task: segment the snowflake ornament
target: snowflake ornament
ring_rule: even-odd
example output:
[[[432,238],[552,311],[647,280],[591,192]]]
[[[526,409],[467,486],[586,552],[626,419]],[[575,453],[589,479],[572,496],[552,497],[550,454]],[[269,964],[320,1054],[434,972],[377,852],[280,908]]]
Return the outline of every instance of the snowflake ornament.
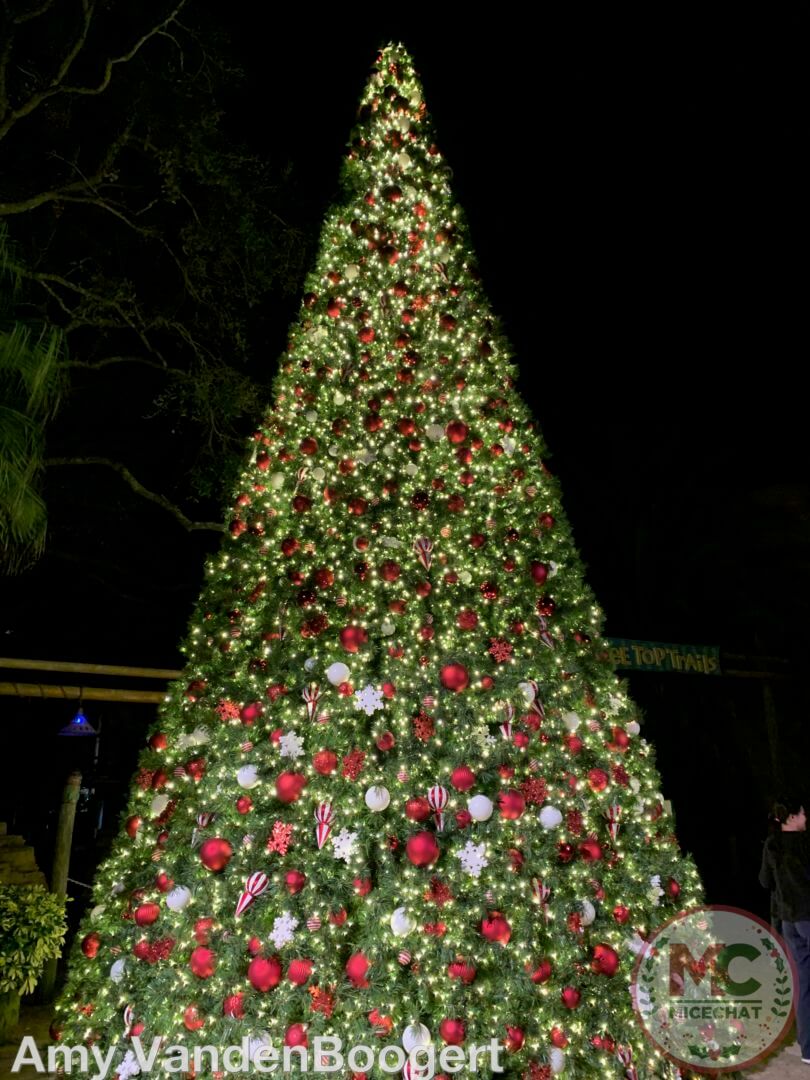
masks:
[[[335,859],[342,859],[348,863],[354,853],[358,836],[357,832],[348,830],[344,827],[338,835],[333,836],[333,851]]]
[[[463,869],[471,876],[475,878],[479,878],[482,870],[489,865],[488,861],[485,855],[485,844],[483,843],[476,845],[472,841],[468,841],[465,846],[460,852],[456,852],[456,856],[460,859]]]
[[[661,886],[661,880],[660,875],[656,874],[650,877],[650,889],[648,894],[649,898],[653,905],[658,906],[662,897],[664,896],[664,890]]]
[[[279,737],[280,755],[294,760],[303,755],[303,741],[293,730]]]
[[[281,948],[291,942],[294,936],[294,932],[298,925],[298,920],[288,912],[284,912],[281,916],[277,917],[274,921],[273,928],[269,936],[276,948]]]
[[[369,684],[364,688],[355,692],[355,709],[361,709],[369,716],[384,708],[384,700],[382,692],[376,689],[373,685]]]
[[[130,1077],[140,1074],[140,1069],[137,1058],[133,1050],[129,1049],[126,1053],[123,1059],[116,1069],[116,1074],[119,1080],[129,1080]]]

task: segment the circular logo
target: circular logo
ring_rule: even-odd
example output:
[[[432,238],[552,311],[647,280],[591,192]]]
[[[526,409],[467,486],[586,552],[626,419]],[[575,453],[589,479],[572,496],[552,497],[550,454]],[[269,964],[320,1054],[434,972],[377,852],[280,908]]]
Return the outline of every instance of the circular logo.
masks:
[[[657,1048],[676,1063],[710,1075],[745,1069],[770,1053],[788,1033],[792,1016],[796,980],[791,957],[782,939],[773,928],[753,914],[729,906],[711,905],[684,910],[655,931],[637,957],[631,982],[634,1009],[645,1033]]]

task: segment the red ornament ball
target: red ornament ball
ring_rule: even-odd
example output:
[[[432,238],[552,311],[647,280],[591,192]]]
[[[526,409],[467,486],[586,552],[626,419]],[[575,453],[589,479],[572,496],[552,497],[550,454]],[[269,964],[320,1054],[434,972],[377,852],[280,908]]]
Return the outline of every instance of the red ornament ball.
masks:
[[[499,794],[498,798],[499,810],[501,817],[507,820],[515,820],[519,819],[525,810],[526,804],[524,796],[519,792],[515,790],[508,790]]]
[[[395,738],[392,732],[388,731],[384,731],[376,740],[376,745],[379,750],[383,752],[387,752],[393,748],[395,744]]]
[[[548,981],[551,977],[553,969],[551,962],[547,959],[543,959],[535,964],[527,964],[526,967],[530,974],[530,980],[535,984],[542,984]]]
[[[162,732],[157,732],[150,737],[149,744],[152,749],[159,751],[165,749],[168,744],[167,736]]]
[[[615,921],[621,925],[625,924],[629,921],[630,915],[630,909],[624,905],[619,904],[615,906],[612,913]]]
[[[129,837],[134,839],[142,823],[142,819],[137,815],[131,815],[126,822],[125,829]]]
[[[448,1045],[461,1045],[464,1041],[466,1033],[464,1022],[460,1019],[456,1018],[446,1018],[441,1021],[439,1028],[439,1033],[443,1041]]]
[[[275,786],[277,798],[283,803],[288,804],[296,802],[300,797],[307,783],[307,779],[305,775],[289,772],[284,772],[277,777]]]
[[[211,977],[214,973],[216,966],[216,955],[211,949],[204,947],[197,947],[192,952],[189,959],[189,965],[193,974],[199,978],[206,979]]]
[[[86,934],[81,943],[81,948],[84,955],[89,958],[95,958],[101,945],[101,939],[99,934],[95,932]]]
[[[285,877],[285,885],[290,895],[296,895],[302,891],[306,884],[307,878],[304,873],[296,869],[293,869],[286,872]]]
[[[239,797],[236,802],[236,808],[239,814],[246,815],[253,807],[252,799],[249,796],[245,795]]]
[[[507,944],[511,936],[511,926],[505,917],[499,912],[493,912],[484,918],[481,924],[481,931],[482,935],[486,940],[503,944]]]
[[[338,762],[337,756],[332,750],[320,750],[313,755],[312,763],[315,771],[322,775],[329,775],[335,772]]]
[[[289,1046],[295,1046],[308,1047],[308,1042],[306,1026],[300,1023],[296,1023],[287,1028],[285,1035],[284,1045]]]
[[[593,837],[589,837],[579,845],[579,853],[584,862],[593,862],[601,860],[603,856],[603,851],[597,839]]]
[[[469,686],[470,678],[467,670],[461,663],[450,663],[442,667],[440,673],[440,679],[444,688],[454,692],[460,692],[464,690]]]
[[[468,765],[463,764],[456,767],[451,774],[451,783],[454,788],[459,791],[465,792],[471,789],[476,782],[476,775]]]
[[[508,1053],[515,1053],[521,1050],[525,1041],[525,1032],[521,1028],[514,1026],[506,1026],[506,1037],[504,1040],[504,1045]]]
[[[543,585],[546,581],[548,577],[548,567],[544,563],[537,561],[533,561],[530,565],[530,571],[533,581],[538,585]]]
[[[434,835],[428,832],[421,832],[409,837],[406,846],[406,854],[411,863],[418,867],[428,866],[436,862],[440,854],[439,846]]]
[[[367,957],[362,952],[351,955],[345,966],[346,975],[355,988],[361,989],[368,988],[369,982],[366,976],[371,965]]]
[[[196,1005],[190,1005],[184,1010],[183,1017],[183,1023],[185,1028],[189,1031],[196,1031],[200,1029],[204,1026],[204,1019],[201,1015]]]
[[[368,640],[368,634],[365,628],[355,625],[351,625],[343,628],[340,632],[340,643],[345,650],[350,653],[356,653]]]
[[[590,965],[592,970],[597,973],[608,977],[613,977],[617,972],[619,965],[619,955],[612,947],[603,943],[594,946],[592,959]]]
[[[453,444],[462,444],[468,436],[469,430],[466,424],[459,420],[453,420],[446,426],[445,433],[449,441]]]
[[[464,609],[457,614],[456,621],[458,627],[463,630],[474,630],[478,623],[478,615],[473,609]]]
[[[401,573],[401,567],[395,560],[386,560],[379,566],[379,573],[382,580],[389,582],[393,582],[397,580]]]
[[[407,800],[405,807],[406,816],[411,820],[418,822],[423,822],[428,820],[431,814],[431,810],[427,798],[423,797],[413,797]]]
[[[260,992],[266,992],[278,986],[282,977],[282,966],[277,957],[270,958],[256,957],[251,962],[248,968],[248,978],[252,986]]]
[[[561,1000],[563,1005],[570,1010],[576,1009],[579,1004],[581,999],[581,994],[579,990],[574,987],[566,986],[561,992]]]
[[[137,926],[147,926],[156,922],[160,915],[160,906],[156,903],[151,902],[139,905],[134,914],[134,919]]]
[[[242,992],[226,996],[223,1002],[223,1015],[237,1019],[243,1019],[245,1014],[244,1011],[244,996]]]
[[[679,883],[676,879],[670,877],[667,881],[666,886],[666,893],[673,899],[677,899],[680,895],[681,891],[681,887]]]
[[[219,873],[225,869],[233,854],[233,849],[230,843],[222,838],[216,837],[205,841],[200,848],[200,860],[208,870]]]
[[[288,969],[287,976],[288,980],[294,985],[301,986],[305,984],[312,974],[313,964],[312,960],[308,959],[296,959],[291,962]]]

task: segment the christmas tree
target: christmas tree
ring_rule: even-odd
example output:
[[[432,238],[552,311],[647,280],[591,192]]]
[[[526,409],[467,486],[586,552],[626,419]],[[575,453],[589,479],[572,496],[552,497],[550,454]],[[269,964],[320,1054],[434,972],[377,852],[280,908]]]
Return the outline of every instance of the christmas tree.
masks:
[[[133,1036],[191,1045],[313,1048],[317,1036],[338,1036],[344,1046],[499,1044],[506,1076],[668,1076],[671,1067],[646,1044],[633,1015],[628,983],[644,935],[701,896],[696,870],[679,852],[650,747],[640,734],[637,712],[605,658],[599,609],[587,586],[540,433],[514,388],[509,348],[489,307],[409,55],[399,46],[382,50],[366,90],[344,165],[342,200],[327,214],[318,256],[274,384],[273,404],[255,436],[234,498],[229,537],[209,568],[186,644],[187,677],[173,686],[139,763],[119,840],[98,873],[92,907],[77,937],[57,1022],[64,1043],[130,1047]],[[340,1075],[383,1075],[378,1065],[351,1062]]]

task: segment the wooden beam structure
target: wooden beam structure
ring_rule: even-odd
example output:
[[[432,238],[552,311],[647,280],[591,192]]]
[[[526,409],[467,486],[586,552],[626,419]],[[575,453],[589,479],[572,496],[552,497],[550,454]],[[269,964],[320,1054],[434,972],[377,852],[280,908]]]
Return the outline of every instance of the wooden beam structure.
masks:
[[[151,679],[172,680],[182,677],[183,671],[171,669],[66,662],[12,658],[0,658],[0,669],[26,670],[83,674],[109,675]]]
[[[51,684],[40,684],[9,682],[0,682],[0,696],[8,696],[70,700],[91,700],[113,702],[124,702],[144,704],[159,704],[165,702],[166,694],[162,691],[153,691],[112,688],[67,686]]]

